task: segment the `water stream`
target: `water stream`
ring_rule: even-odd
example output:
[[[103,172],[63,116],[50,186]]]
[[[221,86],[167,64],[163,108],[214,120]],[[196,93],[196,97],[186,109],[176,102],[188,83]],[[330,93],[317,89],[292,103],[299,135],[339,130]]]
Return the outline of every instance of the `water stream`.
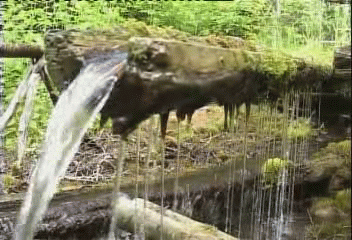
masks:
[[[56,190],[56,186],[60,178],[64,173],[70,161],[78,149],[80,143],[85,132],[105,103],[115,83],[118,79],[122,71],[127,54],[119,52],[115,52],[102,56],[98,56],[86,63],[77,77],[68,88],[60,97],[54,109],[49,122],[43,147],[41,156],[34,171],[29,188],[22,205],[18,219],[17,227],[14,239],[19,240],[32,239],[35,229],[36,224],[39,222]]]
[[[22,165],[22,160],[25,154],[26,147],[27,143],[27,139],[29,123],[31,119],[34,100],[36,93],[37,83],[39,82],[40,78],[40,77],[38,73],[32,73],[28,83],[29,88],[27,92],[26,97],[24,109],[20,119],[18,131],[19,131],[17,162],[16,164],[18,168]]]
[[[0,119],[0,131],[2,132],[13,115],[17,108],[21,100],[25,97],[30,86],[31,79],[37,78],[37,74],[34,74],[33,68],[32,66],[26,75],[25,79],[21,82],[16,91],[13,97],[6,110],[2,115]]]

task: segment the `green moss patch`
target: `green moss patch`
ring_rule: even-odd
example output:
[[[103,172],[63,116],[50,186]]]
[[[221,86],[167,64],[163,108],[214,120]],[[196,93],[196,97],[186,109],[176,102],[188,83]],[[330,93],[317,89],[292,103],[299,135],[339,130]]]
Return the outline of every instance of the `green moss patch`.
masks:
[[[307,229],[307,239],[349,239],[351,232],[351,219],[350,221],[351,213],[351,189],[346,189],[337,192],[333,197],[327,198],[320,198],[315,200],[310,210],[313,222]]]
[[[336,143],[329,143],[327,147],[324,148],[314,155],[313,157],[311,170],[313,175],[324,176],[333,176],[335,175],[346,180],[350,181],[351,177],[351,140],[346,140]]]
[[[265,183],[270,184],[274,184],[278,182],[280,177],[280,173],[281,175],[283,171],[293,165],[292,164],[290,161],[278,158],[269,158],[264,164],[262,168],[263,178]]]

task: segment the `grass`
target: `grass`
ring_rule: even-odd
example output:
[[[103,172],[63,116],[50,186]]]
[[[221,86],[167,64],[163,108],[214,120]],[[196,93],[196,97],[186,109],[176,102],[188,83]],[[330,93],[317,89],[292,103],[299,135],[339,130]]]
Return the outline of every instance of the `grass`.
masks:
[[[340,190],[335,192],[332,197],[315,199],[311,208],[310,211],[313,217],[312,225],[307,228],[307,239],[350,239],[351,235],[351,188]],[[349,182],[351,178],[351,140],[346,140],[344,141],[330,143],[323,149],[314,155],[311,164],[312,175],[323,176],[335,176]]]
[[[351,177],[351,140],[343,140],[345,141],[329,143],[327,147],[326,147],[314,155],[313,159],[311,163],[314,168],[312,168],[312,174],[318,175],[329,176],[336,175],[348,181]]]
[[[307,239],[349,239],[351,236],[351,189],[345,189],[339,191],[335,193],[335,195],[329,198],[320,198],[315,200],[310,210],[311,214],[313,218],[312,223],[307,229]]]
[[[287,134],[289,139],[299,139],[308,138],[312,136],[313,132],[312,126],[311,125],[308,121],[303,119],[299,119],[290,123],[287,130]]]

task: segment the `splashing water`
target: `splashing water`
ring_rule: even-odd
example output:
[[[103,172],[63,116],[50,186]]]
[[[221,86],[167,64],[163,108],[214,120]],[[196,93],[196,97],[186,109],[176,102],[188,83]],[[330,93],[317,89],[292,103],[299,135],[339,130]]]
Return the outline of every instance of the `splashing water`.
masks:
[[[78,148],[82,138],[88,127],[105,103],[115,83],[122,74],[127,53],[116,52],[114,53],[97,57],[87,62],[81,72],[65,92],[60,97],[54,109],[49,122],[42,154],[37,166],[32,177],[30,185],[21,209],[14,238],[17,240],[32,239],[36,225],[46,210],[54,193],[60,176],[64,174],[68,165]]]
[[[33,67],[31,67],[31,68],[27,74],[24,81],[22,81],[18,87],[14,96],[8,106],[6,110],[0,119],[0,131],[3,131],[7,124],[10,120],[17,108],[20,101],[25,97],[30,86],[29,81],[30,83],[32,78],[38,77],[37,74],[33,74]]]

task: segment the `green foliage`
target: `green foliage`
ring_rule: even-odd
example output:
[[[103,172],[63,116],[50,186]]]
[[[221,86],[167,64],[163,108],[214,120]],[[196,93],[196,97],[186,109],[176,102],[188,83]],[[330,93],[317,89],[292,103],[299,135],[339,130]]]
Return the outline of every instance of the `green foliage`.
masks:
[[[350,40],[350,11],[348,5],[331,4],[320,0],[289,0],[281,2],[280,11],[276,10],[275,6],[270,1],[262,0],[254,0],[250,1],[242,0],[233,0],[235,1],[201,2],[169,2],[131,1],[118,3],[121,16],[128,18],[134,18],[152,25],[161,26],[171,26],[177,29],[196,35],[204,36],[210,34],[216,34],[242,37],[246,39],[255,39],[263,43],[268,46],[290,48],[305,45],[313,41],[319,44],[323,41],[334,41],[348,43]]]
[[[337,208],[341,210],[345,213],[350,213],[351,211],[351,189],[344,189],[346,190],[341,190],[336,193],[335,198],[335,204]]]
[[[15,182],[15,177],[10,174],[5,174],[3,180],[4,185],[5,189],[11,188]]]
[[[292,165],[292,164],[290,161],[281,159],[279,158],[271,158],[266,161],[262,167],[262,170],[264,182],[271,185],[277,183],[282,172],[283,171]]]
[[[314,155],[312,164],[313,168],[312,167],[313,174],[320,175],[328,176],[337,175],[344,179],[351,179],[351,140],[346,140],[341,142],[333,143],[329,143],[328,146],[318,152]]]
[[[309,122],[302,120],[297,120],[289,124],[288,129],[288,138],[292,139],[296,139],[309,138],[312,134],[313,132],[312,127],[309,123]]]
[[[22,1],[10,0],[5,3],[4,26],[4,37],[7,43],[26,43],[40,45],[44,45],[44,38],[43,34],[50,29],[65,29],[79,26],[79,28],[98,28],[103,26],[108,27],[115,26],[121,23],[123,20],[118,13],[119,9],[110,7],[112,4],[106,1],[80,1],[74,2],[61,0],[57,1],[52,0],[48,1],[37,0],[31,1]],[[28,146],[31,151],[37,149],[43,137],[52,104],[44,85],[40,84],[34,104],[34,108],[32,118],[29,128],[29,133]],[[7,106],[13,95],[20,81],[22,81],[29,65],[29,60],[15,59],[5,59],[5,98],[4,105]],[[21,113],[22,105],[20,105],[19,110],[9,124],[6,130],[6,147],[11,150],[16,149],[18,127],[18,123]]]
[[[351,239],[351,221],[349,220],[339,222],[335,223],[327,222],[319,223],[315,223],[307,227],[305,239],[309,240],[324,239],[332,239],[343,240],[347,240]]]
[[[333,197],[315,199],[311,208],[310,211],[314,220],[313,224],[307,228],[307,239],[348,239],[350,233],[351,223],[350,217],[351,213],[351,189],[346,189],[337,192]]]

